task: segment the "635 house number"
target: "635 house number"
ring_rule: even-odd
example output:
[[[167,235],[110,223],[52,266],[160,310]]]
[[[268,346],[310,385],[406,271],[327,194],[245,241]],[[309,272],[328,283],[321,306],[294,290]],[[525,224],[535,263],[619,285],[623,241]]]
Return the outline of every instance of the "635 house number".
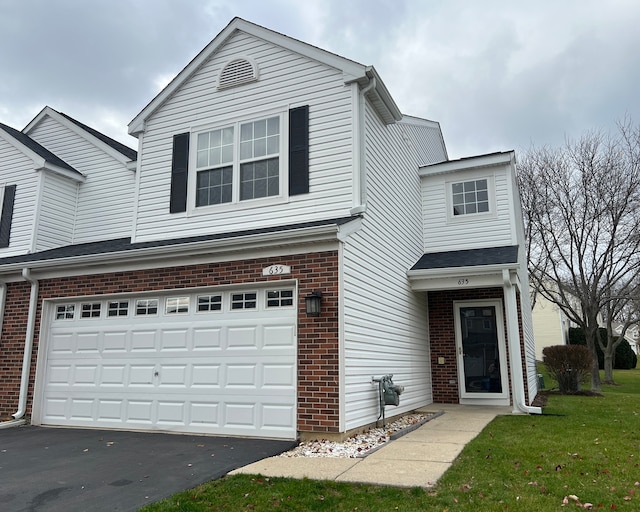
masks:
[[[469,285],[469,279],[467,278],[459,278],[457,282],[458,286],[464,286]]]
[[[263,276],[271,276],[289,274],[291,273],[291,267],[287,265],[273,265],[263,268]]]

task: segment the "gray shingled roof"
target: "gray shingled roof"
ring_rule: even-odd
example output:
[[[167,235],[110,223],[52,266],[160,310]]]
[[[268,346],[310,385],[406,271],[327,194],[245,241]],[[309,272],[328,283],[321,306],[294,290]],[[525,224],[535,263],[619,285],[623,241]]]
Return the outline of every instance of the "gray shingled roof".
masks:
[[[137,151],[136,151],[121,143],[82,123],[64,113],[60,112],[58,113],[109,146],[133,161],[137,160]]]
[[[39,252],[4,258],[0,258],[0,273],[3,265],[62,259],[72,257],[116,253],[148,248],[172,246],[208,241],[229,239],[260,234],[291,231],[301,229],[333,225],[340,226],[359,217],[355,216],[304,223],[292,224],[274,227],[200,236],[136,243],[132,243],[129,237],[90,243],[71,245]]]
[[[81,176],[82,174],[53,153],[39,144],[27,135],[15,129],[1,123],[0,124],[0,128],[19,142],[43,158],[49,163],[76,173]]]
[[[499,247],[429,253],[424,254],[412,268],[411,270],[422,270],[479,266],[507,264],[518,263],[518,246],[505,246]]]

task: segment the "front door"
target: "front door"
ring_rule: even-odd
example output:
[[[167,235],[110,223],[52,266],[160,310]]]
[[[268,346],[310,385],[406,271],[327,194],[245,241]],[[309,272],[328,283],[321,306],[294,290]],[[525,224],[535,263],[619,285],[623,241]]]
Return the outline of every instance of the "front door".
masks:
[[[508,405],[508,386],[503,315],[500,301],[476,301],[464,303],[456,303],[455,308],[459,382],[461,403],[482,403],[496,405]]]

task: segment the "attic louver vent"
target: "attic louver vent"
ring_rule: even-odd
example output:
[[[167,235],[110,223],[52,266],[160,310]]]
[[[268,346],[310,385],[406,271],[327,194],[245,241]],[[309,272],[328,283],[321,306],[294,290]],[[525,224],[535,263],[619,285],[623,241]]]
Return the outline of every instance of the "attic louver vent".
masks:
[[[230,61],[225,65],[220,74],[218,84],[218,88],[221,89],[232,87],[258,80],[258,73],[257,66],[249,60],[244,58],[238,58]]]

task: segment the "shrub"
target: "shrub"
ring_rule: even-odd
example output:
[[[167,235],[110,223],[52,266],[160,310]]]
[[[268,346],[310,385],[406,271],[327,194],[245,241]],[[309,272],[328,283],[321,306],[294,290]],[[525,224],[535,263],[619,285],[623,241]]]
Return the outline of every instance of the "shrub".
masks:
[[[585,382],[590,375],[592,363],[592,355],[590,351],[587,347],[578,345],[559,345],[543,348],[543,361],[551,377],[557,381],[559,386],[560,392],[566,393],[579,391],[580,387],[580,383]]]
[[[633,351],[629,343],[626,339],[623,339],[619,346],[616,348],[615,361],[614,368],[619,369],[632,369],[636,368],[637,362],[637,355]]]
[[[637,357],[626,340],[623,340],[616,348],[614,356],[614,369],[632,369],[636,367],[637,363]],[[569,328],[569,344],[586,346],[586,339],[582,328]],[[596,349],[599,369],[604,369],[604,355],[596,341]],[[607,332],[606,328],[599,328],[599,334],[604,340],[607,336]]]

